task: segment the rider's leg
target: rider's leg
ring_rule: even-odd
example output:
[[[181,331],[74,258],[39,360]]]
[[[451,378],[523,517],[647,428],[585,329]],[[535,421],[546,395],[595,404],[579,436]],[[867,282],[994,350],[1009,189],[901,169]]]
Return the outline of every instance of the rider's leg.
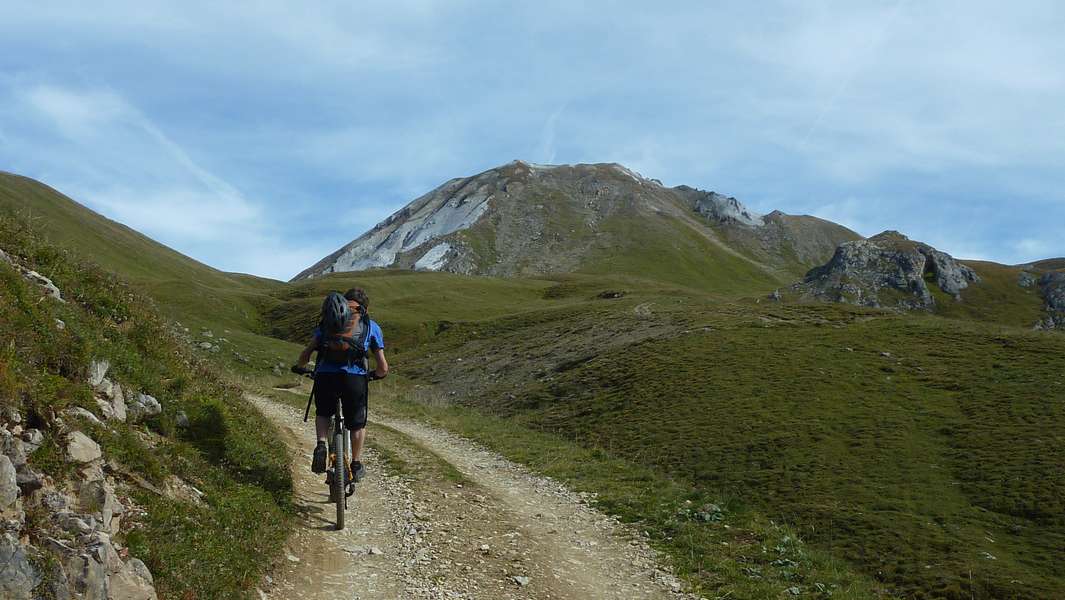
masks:
[[[350,433],[352,442],[351,445],[351,451],[352,461],[360,461],[361,453],[364,445],[366,428],[364,427]]]
[[[316,416],[315,423],[316,433],[318,441],[327,442],[331,421],[331,417]]]

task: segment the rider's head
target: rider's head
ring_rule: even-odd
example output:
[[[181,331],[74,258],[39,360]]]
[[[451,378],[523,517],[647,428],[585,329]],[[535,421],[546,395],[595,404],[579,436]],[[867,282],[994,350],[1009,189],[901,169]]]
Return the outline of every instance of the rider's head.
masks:
[[[344,293],[345,299],[355,301],[361,306],[364,311],[368,309],[369,301],[365,291],[361,288],[351,288]]]

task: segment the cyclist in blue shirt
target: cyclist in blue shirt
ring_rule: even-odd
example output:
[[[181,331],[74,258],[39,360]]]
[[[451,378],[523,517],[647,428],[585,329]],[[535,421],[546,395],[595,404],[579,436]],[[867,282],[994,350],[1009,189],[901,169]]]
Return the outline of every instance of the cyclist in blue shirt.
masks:
[[[368,406],[368,380],[384,378],[388,373],[389,367],[384,354],[383,334],[378,324],[367,316],[369,298],[361,288],[351,288],[343,295],[356,319],[350,338],[364,341],[365,356],[374,356],[375,368],[371,371],[365,358],[357,361],[330,361],[328,353],[322,351],[322,332],[317,327],[311,340],[299,356],[297,367],[306,368],[313,352],[318,351],[318,357],[315,369],[315,395],[317,443],[312,460],[312,470],[317,473],[325,472],[328,452],[327,440],[337,398],[341,398],[344,419],[349,432],[352,461],[351,468],[356,482],[365,475],[365,469],[360,460],[361,452],[364,445]]]

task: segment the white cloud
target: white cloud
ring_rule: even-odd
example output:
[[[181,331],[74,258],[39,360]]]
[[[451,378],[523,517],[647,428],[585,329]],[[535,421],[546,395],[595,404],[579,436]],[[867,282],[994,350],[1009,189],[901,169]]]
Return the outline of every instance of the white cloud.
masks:
[[[339,246],[408,201],[445,181],[519,158],[553,162],[618,162],[672,185],[685,183],[737,196],[760,211],[814,212],[870,235],[888,227],[935,238],[934,219],[948,232],[957,218],[946,208],[926,214],[924,206],[982,207],[998,228],[968,228],[946,243],[987,256],[1012,256],[1010,231],[1031,231],[1050,253],[1065,253],[1045,224],[1065,217],[1060,201],[1065,157],[1064,10],[1060,3],[780,2],[758,5],[701,2],[503,5],[480,1],[374,1],[358,4],[328,2],[298,7],[275,1],[245,4],[196,1],[178,4],[99,2],[91,6],[38,2],[7,11],[0,24],[0,166],[40,177],[104,211],[156,227],[166,243],[226,269],[253,262],[271,238],[280,264],[299,258],[304,247]],[[222,242],[235,234],[248,251],[229,252]],[[316,215],[343,207],[326,223]],[[1018,206],[997,205],[1005,197]]]

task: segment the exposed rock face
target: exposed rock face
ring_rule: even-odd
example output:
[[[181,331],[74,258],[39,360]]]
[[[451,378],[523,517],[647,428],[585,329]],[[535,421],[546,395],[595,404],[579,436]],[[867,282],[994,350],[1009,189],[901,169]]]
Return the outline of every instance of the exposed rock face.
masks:
[[[803,265],[795,275],[824,262],[840,242],[861,237],[839,226],[821,227],[825,222],[811,218],[805,227],[767,227],[768,218],[749,209],[734,198],[685,186],[671,188],[616,164],[545,165],[515,161],[471,177],[454,179],[417,199],[341,249],[299,274],[295,280],[337,272],[381,268],[413,269],[496,276],[527,276],[572,272],[603,257],[604,253],[653,251],[651,245],[689,237],[694,229],[717,244],[727,245],[771,270],[782,256],[797,257]],[[825,245],[817,235],[815,258],[805,263],[810,253],[793,248],[808,231],[823,232],[832,239]],[[631,232],[650,230],[656,234],[638,239]],[[723,242],[731,230],[743,232]]]
[[[1039,286],[1046,303],[1047,317],[1035,327],[1042,329],[1065,329],[1065,272],[1051,272],[1043,275],[1039,280]]]
[[[496,178],[487,173],[477,177],[453,180],[417,199],[353,242],[309,270],[300,274],[297,278],[334,272],[365,270],[369,268],[392,266],[400,254],[411,251],[429,242],[471,226],[487,211],[498,190]]]
[[[16,471],[15,467],[8,457],[4,455],[0,455],[0,513],[4,512],[11,506],[15,504],[19,494],[19,490]]]
[[[96,388],[102,385],[110,368],[110,362],[106,360],[94,360],[90,362],[88,382],[92,387]]]
[[[136,422],[152,416],[158,415],[162,412],[162,408],[159,402],[152,396],[140,392],[133,401],[125,407],[128,418],[132,421]]]
[[[810,272],[805,280],[793,288],[804,298],[877,307],[883,306],[910,309],[931,309],[936,302],[928,284],[930,279],[940,290],[961,301],[961,291],[979,280],[979,276],[970,268],[958,262],[948,255],[922,243],[911,241],[897,232],[885,232],[867,240],[852,241],[840,245],[829,263]]]
[[[62,297],[60,289],[47,277],[33,270],[27,268],[22,265],[11,256],[0,250],[0,262],[10,265],[25,278],[39,287],[44,295],[53,299],[61,303],[67,303]]]
[[[31,563],[27,554],[26,548],[20,545],[18,539],[10,534],[4,532],[0,537],[0,597],[12,600],[29,600],[33,597],[33,590],[41,581],[41,577]]]
[[[54,299],[64,304],[65,302],[58,287],[54,285],[50,279],[32,270],[23,270],[23,276],[30,281],[38,285],[46,296]]]
[[[156,600],[157,596],[153,586],[153,579],[150,572],[143,562],[135,558],[130,560],[109,580],[110,590],[110,600]]]
[[[723,223],[737,223],[753,227],[765,225],[764,217],[750,210],[733,197],[727,197],[721,194],[694,189],[687,186],[679,186],[676,190],[689,199],[695,212],[708,218]]]
[[[73,476],[62,482],[33,470],[26,460],[44,443],[45,437],[37,428],[22,429],[22,420],[17,411],[5,407],[0,416],[0,599],[74,598],[108,600],[156,599],[152,576],[145,565],[135,558],[122,558],[127,551],[112,536],[118,535],[126,508],[119,499],[115,480],[105,472],[103,453],[99,445],[80,431],[69,432],[66,441],[66,457],[75,467]],[[106,382],[106,368],[94,370],[97,385]],[[27,512],[38,515],[32,522],[27,522]]]
[[[101,458],[102,454],[100,446],[94,441],[83,433],[79,431],[74,431],[69,435],[67,445],[67,453],[70,460],[80,463],[89,463]]]

